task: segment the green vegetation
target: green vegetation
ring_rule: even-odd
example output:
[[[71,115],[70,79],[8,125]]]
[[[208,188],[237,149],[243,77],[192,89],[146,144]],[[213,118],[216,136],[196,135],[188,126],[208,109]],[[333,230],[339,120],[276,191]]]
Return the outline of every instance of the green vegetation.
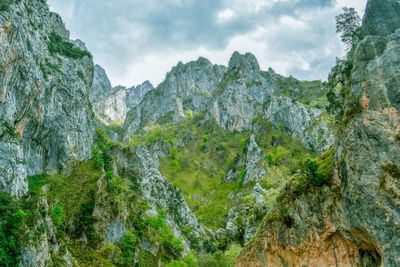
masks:
[[[218,251],[213,254],[200,254],[197,259],[198,263],[194,266],[203,267],[217,266],[220,267],[230,267],[235,266],[236,259],[242,249],[241,246],[237,245],[232,245],[229,250],[225,251],[226,252]]]
[[[183,245],[181,240],[175,237],[171,228],[171,227],[166,224],[166,212],[160,208],[158,211],[158,215],[145,218],[144,225],[150,228],[151,232],[155,232],[158,233],[154,236],[158,236],[159,240],[158,240],[162,245],[163,249],[168,256],[173,259],[178,259],[181,257],[183,250]]]
[[[137,238],[132,232],[128,231],[127,232],[123,237],[121,242],[119,246],[121,251],[121,260],[124,265],[131,265],[131,267],[134,263],[135,250],[136,246]]]
[[[2,266],[17,266],[19,262],[20,258],[20,243],[18,235],[20,234],[20,227],[24,222],[25,218],[28,214],[21,209],[20,208],[20,204],[15,201],[12,197],[6,194],[2,193],[0,195],[0,260]]]
[[[349,49],[354,46],[356,42],[362,38],[361,18],[360,17],[354,8],[343,7],[343,13],[336,16],[336,32],[339,33],[342,41],[346,45],[347,49]]]
[[[0,11],[7,11],[10,5],[14,3],[16,1],[12,0],[1,0],[0,3]]]
[[[5,131],[0,135],[0,139],[7,135],[12,138],[18,138],[18,133],[17,135],[16,130],[13,124],[9,123],[8,121],[4,121],[3,124],[4,129],[5,127]]]
[[[388,163],[386,164],[381,166],[382,170],[386,171],[384,172],[386,173],[392,177],[397,179],[400,180],[400,168],[396,165],[392,163]]]
[[[49,183],[48,178],[49,177],[45,174],[39,174],[41,175],[29,176],[28,179],[28,188],[31,193],[40,193],[41,191],[41,189],[44,185]]]
[[[59,65],[50,63],[48,59],[47,58],[45,64],[41,63],[39,65],[43,75],[43,78],[47,81],[48,81],[49,75],[54,75],[52,74],[60,73],[61,72],[60,68],[61,64],[60,62]]]
[[[65,40],[55,32],[51,32],[49,36],[49,41],[47,44],[49,52],[53,55],[55,54],[59,54],[66,57],[74,59],[78,59],[82,58],[86,56],[91,57],[90,53],[86,51],[84,51],[77,47],[73,44]]]
[[[316,160],[308,159],[304,160],[298,167],[300,168],[300,172],[294,174],[277,197],[277,201],[281,201],[285,198],[295,199],[296,197],[307,193],[309,188],[314,186],[318,187],[323,185],[331,181],[334,164],[334,150],[328,150],[322,155],[315,159]]]
[[[162,143],[164,147],[169,148],[169,156],[160,159],[160,172],[182,191],[188,204],[200,222],[213,229],[224,227],[226,215],[235,200],[227,198],[230,193],[250,190],[251,185],[242,186],[246,175],[245,166],[246,149],[251,132],[227,132],[213,122],[203,124],[197,123],[202,120],[202,114],[192,112],[191,116],[186,116],[185,122],[174,125],[156,125],[136,134],[132,137],[131,144],[152,146],[157,143]],[[279,173],[286,175],[277,179],[277,172],[269,173],[263,180],[261,184],[268,189],[275,188],[277,191],[296,169],[300,163],[313,154],[303,147],[299,140],[284,133],[282,129],[260,118],[255,118],[254,123],[258,124],[257,142],[266,155],[265,163],[276,169],[283,170]],[[231,170],[235,171],[237,175],[236,179],[229,183],[221,183]],[[176,144],[185,142],[185,146],[177,146]],[[271,193],[271,198],[276,195]]]
[[[326,93],[323,89],[324,85],[320,80],[312,81],[300,81],[292,77],[286,77],[280,76],[277,81],[279,88],[279,93],[283,96],[289,97],[294,100],[311,107],[322,109],[327,101]]]
[[[85,82],[85,77],[82,71],[77,71],[77,74],[80,79],[84,82]]]
[[[112,158],[110,151],[111,148],[116,145],[116,144],[110,141],[107,137],[103,129],[97,128],[96,131],[95,140],[94,138],[95,144],[92,148],[92,153],[95,164],[98,169],[100,169],[104,168],[105,171],[108,172],[111,170],[111,166]]]

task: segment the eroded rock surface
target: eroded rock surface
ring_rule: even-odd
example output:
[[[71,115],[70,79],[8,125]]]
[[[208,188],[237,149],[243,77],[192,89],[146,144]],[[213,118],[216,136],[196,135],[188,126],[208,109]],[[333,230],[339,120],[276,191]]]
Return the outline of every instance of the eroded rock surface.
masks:
[[[19,1],[10,6],[9,10],[1,12],[0,21],[0,82],[1,86],[0,93],[0,191],[19,196],[27,192],[27,185],[26,176],[61,169],[68,170],[68,164],[76,160],[82,160],[91,156],[91,148],[94,131],[92,114],[88,104],[88,90],[92,82],[93,70],[93,62],[89,53],[84,54],[77,46],[73,45],[72,49],[79,49],[78,56],[73,56],[49,50],[49,42],[69,42],[69,33],[58,15],[49,11],[47,4],[42,1]]]
[[[332,184],[313,188],[312,192],[296,195],[290,189],[278,205],[285,208],[274,217],[267,217],[255,238],[244,249],[237,261],[237,266],[396,266],[400,263],[399,242],[400,228],[398,224],[400,183],[398,179],[400,144],[399,140],[400,120],[398,113],[400,97],[398,80],[400,47],[400,23],[399,16],[394,14],[400,9],[400,2],[393,0],[387,1],[369,0],[363,29],[367,35],[357,44],[350,81],[349,93],[344,100],[344,116],[339,118],[337,139],[334,146],[336,163]]]
[[[251,130],[253,119],[258,116],[265,118],[277,125],[283,125],[289,133],[297,135],[305,146],[321,151],[326,150],[333,141],[330,125],[330,118],[320,109],[311,107],[303,104],[290,97],[283,96],[284,90],[291,90],[297,92],[304,90],[294,78],[286,78],[277,74],[271,69],[267,72],[261,71],[255,57],[249,53],[243,55],[235,52],[230,60],[228,68],[217,65],[213,65],[206,59],[200,58],[196,61],[185,64],[180,63],[168,73],[166,79],[154,90],[146,95],[138,105],[128,112],[124,127],[124,140],[126,141],[140,129],[156,124],[178,122],[183,120],[185,111],[206,112],[208,120],[214,120],[223,128],[229,131]],[[324,92],[319,87],[317,91]]]
[[[129,88],[121,86],[112,87],[104,69],[100,65],[95,65],[93,82],[90,91],[90,100],[93,106],[93,110],[99,119],[106,124],[112,123],[122,125],[124,122],[127,112],[138,104],[142,99],[146,93],[154,89],[151,83],[147,81],[140,85]]]

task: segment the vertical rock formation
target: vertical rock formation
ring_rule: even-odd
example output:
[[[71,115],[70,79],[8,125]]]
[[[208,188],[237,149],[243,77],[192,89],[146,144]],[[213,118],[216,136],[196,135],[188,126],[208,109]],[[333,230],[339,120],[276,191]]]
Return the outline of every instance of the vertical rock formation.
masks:
[[[165,81],[154,90],[143,98],[142,102],[128,112],[124,127],[124,141],[129,140],[132,134],[147,126],[169,122],[178,122],[184,119],[184,111],[206,112],[208,120],[213,120],[223,128],[230,131],[240,131],[251,130],[253,118],[259,116],[272,122],[277,125],[282,125],[291,134],[297,135],[305,146],[321,151],[328,149],[333,140],[329,123],[330,119],[323,110],[299,103],[300,97],[290,96],[287,92],[303,92],[308,90],[297,80],[293,78],[286,78],[278,75],[271,69],[267,72],[261,71],[255,56],[249,53],[243,55],[235,52],[230,59],[228,68],[223,66],[213,65],[206,59],[200,58],[196,61],[185,64],[180,63],[167,74]],[[314,91],[322,92],[321,86]]]
[[[400,228],[398,223],[400,187],[400,162],[398,156],[400,152],[400,118],[398,113],[400,100],[398,74],[400,70],[400,19],[399,15],[400,3],[395,0],[369,0],[363,24],[365,36],[350,53],[355,53],[351,58],[353,67],[351,73],[343,73],[349,84],[342,84],[347,92],[342,107],[343,115],[339,116],[337,140],[334,145],[335,167],[333,178],[330,184],[318,187],[312,185],[308,192],[296,192],[294,183],[288,185],[280,197],[280,201],[273,212],[266,217],[257,235],[245,248],[238,259],[235,266],[400,266],[400,249],[399,244]]]
[[[130,109],[134,107],[141,101],[145,94],[153,89],[152,84],[148,81],[147,81],[140,85],[129,88],[121,86],[112,87],[104,69],[98,65],[95,65],[93,83],[90,92],[90,100],[93,106],[93,111],[103,123],[107,124],[112,123],[122,124],[125,120],[126,114]]]
[[[69,42],[69,33],[66,29],[61,19],[57,14],[50,12],[45,1],[29,1],[21,0],[11,4],[7,11],[1,11],[0,22],[0,82],[1,86],[0,95],[0,190],[14,195],[20,195],[27,192],[27,185],[26,176],[61,169],[67,170],[68,163],[90,157],[94,129],[91,110],[89,108],[88,90],[91,85],[93,73],[92,55]]]

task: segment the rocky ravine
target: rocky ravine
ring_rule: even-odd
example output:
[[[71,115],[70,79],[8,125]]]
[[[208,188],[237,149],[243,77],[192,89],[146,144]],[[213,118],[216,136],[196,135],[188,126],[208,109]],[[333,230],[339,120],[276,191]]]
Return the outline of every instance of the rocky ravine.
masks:
[[[106,240],[96,244],[98,250],[104,249],[108,242],[118,244],[128,228],[127,215],[138,209],[125,202],[117,201],[122,209],[116,211],[110,204],[105,206],[103,196],[108,196],[104,171],[91,170],[91,164],[85,160],[93,158],[92,149],[95,133],[95,116],[90,105],[89,90],[96,86],[107,87],[109,83],[95,79],[93,83],[94,67],[92,58],[82,41],[69,41],[69,34],[59,15],[49,11],[46,0],[21,1],[12,1],[7,10],[0,11],[0,185],[0,191],[7,201],[12,201],[3,192],[16,198],[4,209],[15,207],[15,203],[30,204],[29,222],[23,224],[18,247],[19,251],[11,258],[23,266],[76,266],[78,262],[66,247],[66,243],[80,240],[82,249],[88,249],[88,232],[82,232],[77,236],[64,229],[69,237],[59,238],[52,214],[57,204],[86,189],[84,185],[69,193],[65,199],[51,195],[61,193],[69,188],[58,188],[59,192],[53,191],[54,185],[45,185],[36,192],[28,192],[28,176],[46,173],[48,177],[60,177],[74,181],[67,186],[84,181],[94,175],[98,184],[92,185],[93,201],[90,205],[94,208],[88,215],[97,221],[94,227],[98,240]],[[123,174],[129,177],[134,174],[141,177],[141,182],[136,190],[146,192],[142,199],[148,202],[151,208],[146,216],[154,214],[161,207],[167,211],[166,224],[171,226],[175,235],[182,238],[185,251],[190,250],[190,244],[182,233],[183,225],[189,225],[193,231],[192,235],[199,237],[204,235],[204,231],[182,197],[181,192],[160,175],[145,149],[138,149],[138,153],[128,159],[122,157],[112,161],[115,166],[125,166],[128,174]],[[133,107],[152,86],[147,82],[142,85],[126,90],[124,106]],[[77,217],[66,218],[65,224],[72,230],[82,219]],[[147,244],[143,250],[157,249],[152,253],[158,254],[158,248]],[[88,192],[82,194],[76,199],[77,203],[88,197]],[[122,149],[113,151],[115,157],[123,154]],[[119,168],[115,167],[112,172],[118,177]],[[6,223],[6,216],[0,218],[2,226]],[[12,243],[2,238],[2,246]],[[114,216],[104,215],[106,211]],[[126,166],[134,163],[134,168]],[[99,92],[98,99],[104,96]],[[149,193],[158,191],[156,195]],[[95,71],[95,75],[102,75]]]
[[[337,77],[346,77],[340,83],[347,93],[341,105],[343,115],[339,115],[337,140],[334,145],[335,153],[335,168],[333,178],[330,184],[319,188],[312,188],[310,193],[298,194],[288,187],[275,209],[277,215],[267,217],[256,236],[245,248],[238,259],[235,266],[400,266],[400,249],[399,244],[400,228],[398,222],[400,177],[399,144],[400,118],[398,114],[400,97],[398,75],[400,68],[400,2],[393,0],[369,0],[363,22],[364,38],[350,51],[349,58],[353,65],[351,73],[342,72]]]

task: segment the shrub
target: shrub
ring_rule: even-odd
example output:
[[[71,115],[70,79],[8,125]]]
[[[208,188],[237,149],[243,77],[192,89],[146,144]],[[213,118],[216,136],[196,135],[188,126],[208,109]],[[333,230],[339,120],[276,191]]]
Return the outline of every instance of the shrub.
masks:
[[[56,53],[69,58],[75,59],[84,58],[82,57],[87,56],[91,57],[91,56],[90,52],[84,51],[77,47],[73,44],[64,40],[63,39],[63,38],[56,33],[55,32],[51,32],[49,36],[49,42],[47,43],[48,49],[49,51],[52,55]]]
[[[178,153],[177,148],[176,146],[172,146],[170,153],[171,159],[175,160],[177,159],[177,155]]]
[[[326,182],[325,178],[327,178],[317,170],[319,170],[319,166],[315,161],[308,159],[304,162],[304,168],[305,166],[304,173],[312,184],[316,186],[319,186]]]
[[[81,72],[83,71],[77,71],[77,74],[79,78],[83,81],[85,81],[85,77],[83,73]]]
[[[134,264],[135,248],[136,243],[137,241],[137,237],[132,232],[128,231],[127,231],[125,235],[123,237],[121,242],[119,246],[121,251],[121,260],[123,264],[129,265]]]
[[[252,194],[247,195],[242,198],[243,203],[248,206],[252,206],[255,202],[254,194],[250,193]]]
[[[111,181],[113,179],[113,175],[112,171],[108,171],[107,173],[106,171],[105,178],[108,180],[106,181]]]
[[[174,159],[171,163],[171,165],[174,170],[178,172],[182,170],[181,169],[180,162],[179,161],[175,159],[175,161]]]
[[[196,254],[195,250],[192,249],[189,253],[187,253],[183,260],[183,262],[187,264],[187,266],[193,266],[198,263],[197,262]]]
[[[191,110],[187,110],[184,112],[185,118],[187,118],[192,119],[193,117],[193,111]]]
[[[21,210],[11,196],[10,196],[1,192],[0,197],[0,260],[1,266],[18,266],[20,259],[20,245],[18,237],[19,230],[25,218],[28,214]]]
[[[228,144],[224,142],[222,142],[221,144],[220,142],[220,147],[221,149],[226,151],[227,150],[229,149],[229,144]]]
[[[240,149],[244,150],[246,147],[247,140],[245,138],[241,138],[240,141]]]
[[[28,186],[29,192],[34,193],[38,193],[44,185],[48,183],[48,178],[46,174],[38,174],[40,175],[28,176]]]
[[[166,267],[187,267],[186,263],[185,263],[182,261],[173,260],[174,261],[172,261],[166,265],[168,266]]]
[[[95,202],[95,192],[92,188],[89,193],[89,199],[86,203],[82,204],[80,208],[80,212],[76,221],[76,227],[74,232],[75,236],[79,237],[84,233],[88,236],[89,240],[94,239],[96,235],[94,227],[94,222],[95,224],[96,220],[93,215],[93,213]]]
[[[246,172],[245,170],[241,170],[239,176],[239,185],[242,186],[243,186],[245,175],[246,177]]]
[[[197,259],[198,263],[197,262],[197,266],[202,267],[218,266],[219,267],[228,267],[235,266],[236,259],[242,249],[240,245],[234,244],[228,250],[224,252],[220,251],[218,251],[213,254],[200,254]]]
[[[174,258],[176,259],[180,258],[183,251],[184,250],[183,245],[181,239],[175,237],[174,233],[170,227],[166,227],[163,232],[162,234],[161,241],[163,247],[166,252]]]
[[[56,204],[52,211],[52,219],[55,226],[57,230],[57,232],[56,234],[58,238],[60,238],[64,237],[65,234],[63,230],[64,226],[65,215],[64,211],[60,205],[58,204]]]
[[[110,153],[110,149],[113,145],[113,143],[107,138],[105,133],[103,129],[98,128],[97,130],[96,128],[95,143],[97,145],[92,147],[92,153],[93,159],[95,163],[95,166],[100,169],[103,167],[106,172],[111,171],[112,157]]]
[[[276,160],[275,159],[275,155],[273,153],[269,152],[266,157],[267,157],[267,160],[268,164],[272,166],[275,165]]]
[[[387,163],[389,164],[383,165],[381,167],[386,173],[394,178],[399,179],[400,179],[400,168],[396,165],[392,163]]]
[[[12,124],[7,121],[4,122],[5,129],[6,127],[5,133],[6,133],[10,136],[14,138],[18,138],[18,133],[17,135],[16,130],[13,124]]]
[[[52,218],[54,223],[57,228],[59,228],[63,227],[64,223],[65,216],[64,211],[61,206],[60,204],[56,204],[52,211]]]
[[[158,212],[158,216],[150,216],[145,219],[145,223],[154,229],[160,229],[165,227],[166,225],[166,214],[165,210],[159,209]]]
[[[192,232],[192,228],[189,226],[185,226],[183,232],[183,234],[187,235],[188,234]]]
[[[200,150],[204,152],[205,150],[206,144],[205,143],[201,143],[199,147],[200,147]]]
[[[102,158],[100,150],[96,147],[93,146],[92,149],[92,154],[93,158],[96,168],[100,169],[102,168],[104,163]]]

